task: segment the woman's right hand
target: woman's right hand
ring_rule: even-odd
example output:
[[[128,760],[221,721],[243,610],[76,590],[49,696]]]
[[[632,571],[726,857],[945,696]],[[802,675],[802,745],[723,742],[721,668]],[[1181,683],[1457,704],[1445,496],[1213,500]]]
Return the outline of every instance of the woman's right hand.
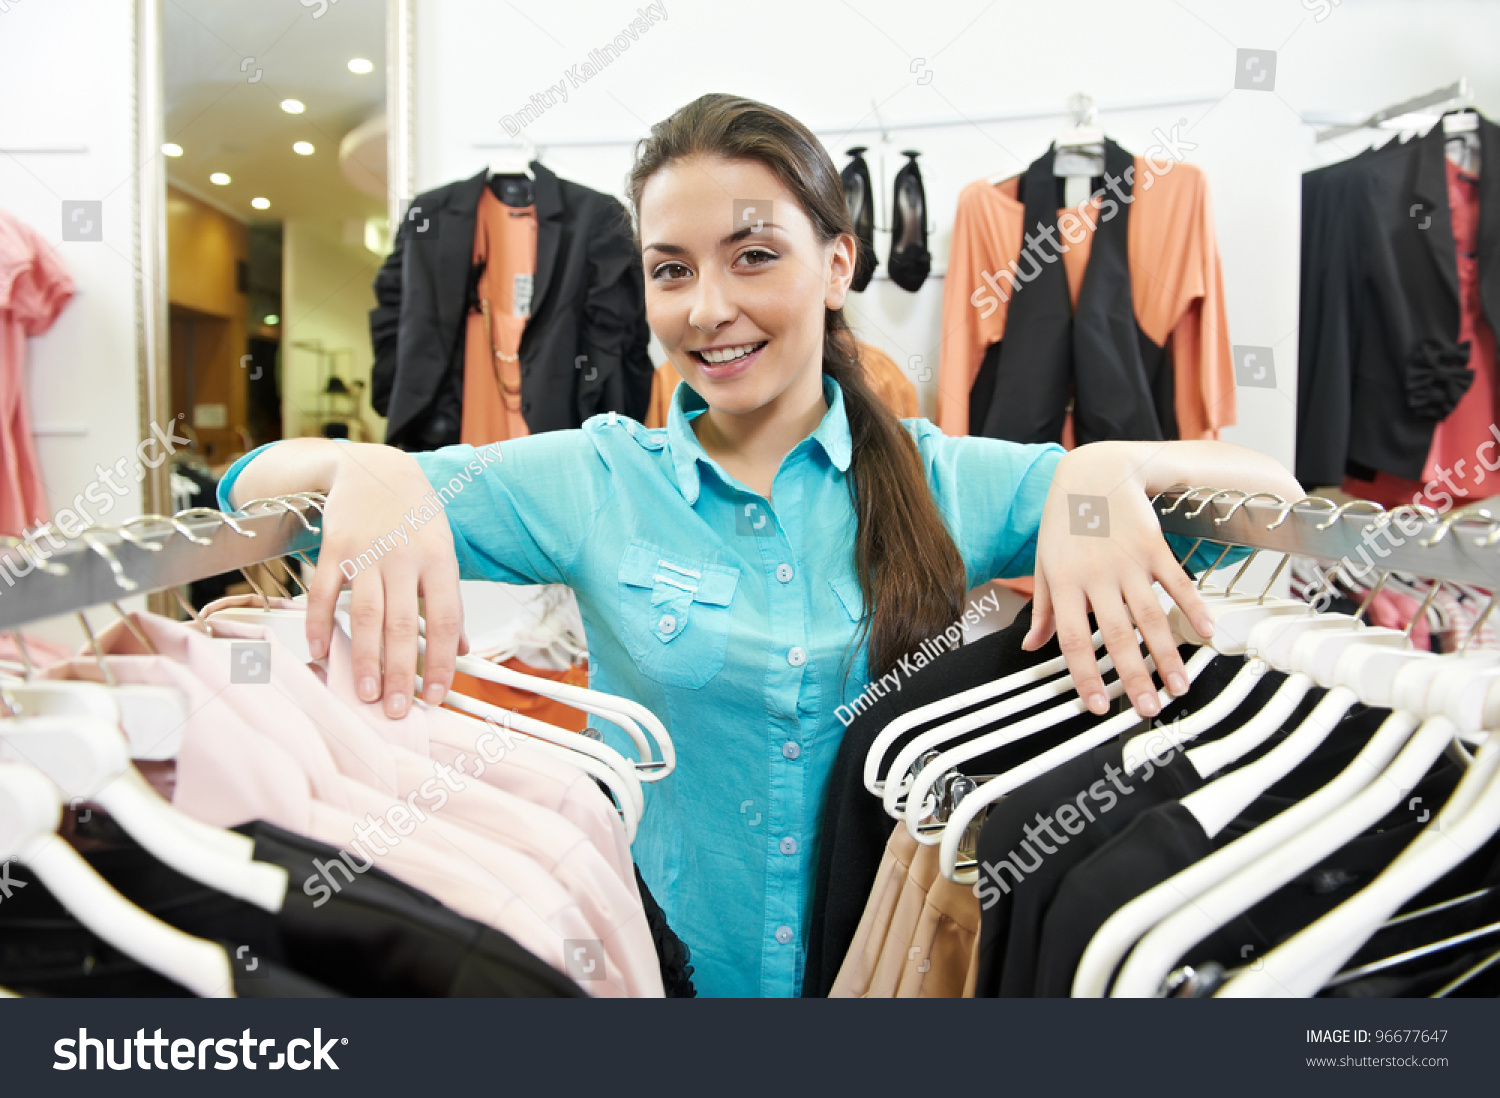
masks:
[[[319,561],[308,591],[307,641],[314,659],[329,652],[337,600],[347,582],[353,589],[351,616],[354,679],[358,695],[367,702],[384,698],[385,715],[398,719],[408,713],[413,695],[421,597],[426,641],[423,698],[432,705],[440,702],[452,683],[456,656],[465,652],[457,560],[449,526],[442,514],[426,522],[421,509],[430,505],[431,486],[414,457],[390,446],[297,438],[268,449],[245,467],[234,487],[235,501],[311,490],[326,492]]]

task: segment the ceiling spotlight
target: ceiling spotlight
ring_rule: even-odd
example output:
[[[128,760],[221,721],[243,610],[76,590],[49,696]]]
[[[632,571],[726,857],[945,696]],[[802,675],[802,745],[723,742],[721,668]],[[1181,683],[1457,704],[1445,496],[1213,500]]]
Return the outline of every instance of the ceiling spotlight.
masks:
[[[230,184],[231,178],[228,174],[221,172],[215,172],[210,175],[210,180],[214,185],[225,186]]]
[[[256,197],[251,199],[251,204],[253,208],[261,210],[268,209],[271,205],[270,200],[264,197]]]
[[[278,314],[268,314],[263,319],[263,323],[268,326],[275,326],[279,324],[280,318]]]
[[[294,152],[300,155],[307,156],[312,155],[315,151],[314,147],[310,142],[304,141],[299,141],[294,143],[293,148]]]
[[[372,73],[374,66],[370,60],[363,58],[354,58],[349,60],[347,68],[353,73],[362,75]]]
[[[290,114],[299,114],[304,113],[306,109],[305,104],[298,100],[293,98],[289,98],[281,101],[280,106],[283,111]]]
[[[179,157],[183,155],[183,149],[179,144],[169,142],[162,145],[162,151],[164,155],[171,157]]]

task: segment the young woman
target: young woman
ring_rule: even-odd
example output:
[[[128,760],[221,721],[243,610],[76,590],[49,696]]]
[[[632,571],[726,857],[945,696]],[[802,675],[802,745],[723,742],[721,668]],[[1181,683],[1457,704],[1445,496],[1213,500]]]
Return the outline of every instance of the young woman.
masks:
[[[399,718],[412,702],[419,597],[423,598],[428,651],[424,701],[441,701],[463,643],[458,578],[570,585],[582,605],[596,688],[634,698],[664,718],[679,753],[676,773],[651,789],[634,853],[646,882],[693,953],[696,985],[704,995],[797,995],[823,791],[844,728],[834,712],[960,617],[966,591],[997,576],[1036,575],[1032,649],[1057,634],[1081,695],[1097,713],[1108,707],[1086,616],[1092,610],[1128,693],[1144,717],[1160,709],[1132,630],[1138,627],[1170,691],[1186,691],[1182,664],[1151,584],[1159,581],[1205,635],[1212,628],[1199,598],[1162,537],[1148,497],[1174,483],[1209,483],[1301,497],[1296,481],[1271,459],[1216,442],[1100,443],[1073,450],[943,434],[924,419],[897,421],[870,393],[842,316],[857,249],[838,174],[825,150],[802,124],[765,104],[715,93],[681,108],[640,144],[628,184],[642,252],[649,324],[682,378],[665,429],[649,430],[623,416],[596,416],[579,429],[415,455],[376,445],[297,439],[246,455],[222,481],[224,503],[299,491],[327,492],[320,566],[309,598],[308,639],[315,657],[326,651],[345,570],[353,573],[353,647],[359,694]],[[1104,497],[1109,537],[1070,535],[1068,496]],[[446,522],[422,510],[442,485]]]

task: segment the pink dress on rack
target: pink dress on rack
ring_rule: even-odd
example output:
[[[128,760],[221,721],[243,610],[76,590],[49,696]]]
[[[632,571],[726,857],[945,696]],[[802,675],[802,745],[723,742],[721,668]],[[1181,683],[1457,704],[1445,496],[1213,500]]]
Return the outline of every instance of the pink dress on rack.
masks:
[[[48,518],[50,513],[34,443],[26,397],[26,340],[46,332],[74,292],[73,282],[51,246],[31,228],[0,209],[0,535],[18,535]]]

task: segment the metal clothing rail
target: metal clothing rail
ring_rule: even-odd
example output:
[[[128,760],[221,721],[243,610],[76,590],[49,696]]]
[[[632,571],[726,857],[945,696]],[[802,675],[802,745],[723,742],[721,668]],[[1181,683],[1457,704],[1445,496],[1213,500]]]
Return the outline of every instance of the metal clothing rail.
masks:
[[[1379,110],[1359,123],[1336,125],[1316,133],[1316,142],[1321,142],[1379,126],[1390,120],[1434,106],[1454,102],[1467,103],[1471,97],[1471,89],[1466,78],[1462,78],[1450,85]]]
[[[44,618],[71,613],[133,595],[144,595],[319,547],[321,528],[314,520],[321,514],[323,496],[305,494],[248,501],[241,510],[228,516],[210,508],[192,508],[172,516],[146,515],[118,526],[93,525],[66,539],[48,525],[24,541],[14,538],[0,539],[0,629],[13,629]]]
[[[1163,531],[1195,539],[1336,561],[1343,560],[1356,568],[1406,572],[1427,578],[1467,584],[1492,591],[1500,586],[1500,498],[1443,513],[1407,505],[1389,511],[1367,500],[1341,504],[1327,498],[1311,496],[1290,505],[1266,492],[1253,495],[1233,489],[1175,487],[1159,494],[1153,502]]]

